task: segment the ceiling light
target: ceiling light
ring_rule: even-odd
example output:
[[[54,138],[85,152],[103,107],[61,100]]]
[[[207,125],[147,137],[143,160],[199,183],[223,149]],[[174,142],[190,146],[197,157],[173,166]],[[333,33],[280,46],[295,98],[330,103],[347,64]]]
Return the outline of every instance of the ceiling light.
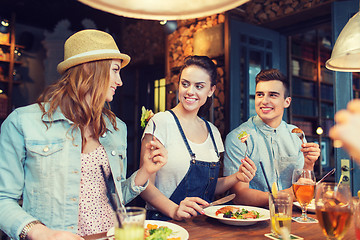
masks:
[[[351,18],[342,30],[337,39],[333,48],[332,52],[331,57],[326,63],[326,67],[331,70],[337,71],[350,72],[360,72],[360,11]]]
[[[235,8],[249,1],[250,0],[77,0],[94,8],[107,12],[126,17],[155,20],[176,20],[198,18],[208,16]]]

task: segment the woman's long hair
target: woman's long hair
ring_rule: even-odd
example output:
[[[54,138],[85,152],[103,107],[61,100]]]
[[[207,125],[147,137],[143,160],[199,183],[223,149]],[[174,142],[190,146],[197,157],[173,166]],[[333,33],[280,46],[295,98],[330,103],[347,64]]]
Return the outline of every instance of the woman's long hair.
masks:
[[[75,66],[67,70],[62,76],[59,81],[48,87],[40,96],[37,101],[43,113],[42,120],[45,115],[52,119],[54,112],[59,108],[66,118],[70,120],[74,123],[70,129],[72,138],[74,140],[73,133],[75,129],[79,128],[83,134],[86,126],[92,127],[93,133],[93,137],[97,139],[106,132],[106,123],[104,115],[108,117],[113,127],[117,130],[115,114],[110,109],[110,105],[105,103],[107,91],[110,83],[110,68],[112,60],[102,60],[85,63]],[[86,139],[82,133],[82,145],[84,146]],[[45,110],[45,104],[50,104]]]
[[[215,63],[208,57],[207,56],[203,56],[193,55],[194,56],[189,56],[185,58],[184,65],[181,67],[179,77],[179,82],[181,78],[181,75],[184,69],[191,66],[196,66],[201,68],[205,70],[208,74],[210,78],[211,83],[211,87],[216,85],[218,77],[217,70]],[[205,116],[208,112],[209,111],[212,104],[212,97],[208,97],[204,105],[200,107],[198,114],[200,116]]]

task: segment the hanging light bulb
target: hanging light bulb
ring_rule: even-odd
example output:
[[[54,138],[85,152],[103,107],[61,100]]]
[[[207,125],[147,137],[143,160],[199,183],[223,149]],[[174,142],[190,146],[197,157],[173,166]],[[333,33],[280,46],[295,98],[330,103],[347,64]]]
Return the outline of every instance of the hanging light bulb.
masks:
[[[323,133],[323,129],[319,126],[316,130],[316,132],[318,135],[322,135]]]
[[[1,22],[1,25],[5,27],[8,27],[9,25],[9,21],[5,19],[4,18]]]
[[[118,15],[131,18],[135,18],[157,20],[174,20],[198,18],[212,15],[218,13],[224,12],[237,7],[249,1],[250,0],[151,0],[153,1],[145,0],[77,0],[91,7]]]
[[[332,52],[331,57],[326,63],[326,67],[331,70],[337,71],[350,72],[360,72],[360,19],[360,11],[351,18],[342,30],[337,39],[333,48]]]

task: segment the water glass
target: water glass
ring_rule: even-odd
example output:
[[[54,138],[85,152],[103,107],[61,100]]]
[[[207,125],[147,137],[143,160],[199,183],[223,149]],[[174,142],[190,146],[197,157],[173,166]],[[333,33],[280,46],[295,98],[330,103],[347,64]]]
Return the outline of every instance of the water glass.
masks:
[[[118,209],[116,213],[117,215],[117,219],[115,222],[115,240],[144,240],[144,223],[146,216],[146,209],[139,207],[127,207],[122,209]],[[122,222],[119,225],[118,221]]]
[[[277,237],[281,238],[285,235],[289,236],[291,231],[291,225],[292,209],[293,203],[292,198],[289,193],[283,192],[278,192],[274,198],[270,193],[269,196],[269,208],[270,212],[271,230],[272,234],[276,236]]]

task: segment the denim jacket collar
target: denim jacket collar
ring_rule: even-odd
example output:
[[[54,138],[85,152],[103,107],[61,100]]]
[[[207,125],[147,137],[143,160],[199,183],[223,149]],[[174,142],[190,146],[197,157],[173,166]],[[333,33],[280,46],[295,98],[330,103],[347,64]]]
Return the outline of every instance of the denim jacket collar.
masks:
[[[49,122],[62,121],[60,120],[67,121],[70,125],[74,124],[74,122],[66,118],[64,114],[62,112],[60,108],[59,106],[54,112],[51,119],[47,114],[43,116],[43,121],[46,122],[51,123]],[[109,119],[106,115],[104,115],[107,128],[107,131],[113,132],[115,129],[113,128],[111,123]],[[49,103],[42,103],[46,111],[47,111],[49,107]],[[109,128],[110,126],[110,130]]]
[[[42,120],[45,122],[52,122],[62,120],[68,121],[70,123],[68,124],[73,124],[73,122],[65,117],[60,108],[59,106],[53,113],[51,119],[46,113],[43,117]],[[45,109],[46,112],[48,110],[50,106],[49,103],[41,103]]]

